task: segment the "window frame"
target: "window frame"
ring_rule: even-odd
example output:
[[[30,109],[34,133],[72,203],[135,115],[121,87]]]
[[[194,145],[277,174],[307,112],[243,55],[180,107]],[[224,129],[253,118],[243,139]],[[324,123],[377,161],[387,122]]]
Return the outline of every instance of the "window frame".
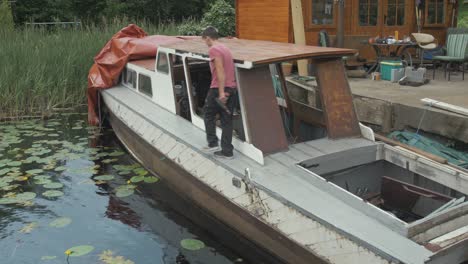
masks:
[[[357,8],[357,25],[360,27],[368,28],[373,27],[379,27],[381,24],[381,17],[382,9],[380,5],[378,0],[377,1],[377,11],[376,24],[374,25],[362,25],[361,26],[360,21],[361,23],[359,13],[360,9],[360,5],[359,5],[361,0],[358,0],[357,3],[358,3]],[[369,20],[370,16],[370,9],[368,9],[368,12],[367,12],[369,16],[367,17]],[[364,0],[369,4],[372,0]],[[368,6],[369,7],[371,5],[368,5]]]
[[[156,61],[156,70],[157,72],[162,74],[169,75],[170,71],[170,67],[169,58],[168,54],[166,52],[160,51],[162,52],[158,52],[157,60]],[[161,69],[160,63],[161,59],[161,56],[165,56],[166,60],[167,70],[165,69]]]
[[[312,22],[313,16],[312,18],[313,12],[313,8],[314,4],[313,2],[318,0],[307,0],[306,9],[307,22],[306,26],[308,30],[314,29],[314,30],[318,28],[323,29],[333,29],[337,27],[337,6],[336,1],[333,0],[332,3],[333,10],[332,14],[333,18],[333,23],[329,24],[315,24]]]
[[[122,75],[122,84],[127,87],[132,89],[137,90],[138,84],[137,78],[138,74],[137,74],[136,70],[125,67],[123,72]],[[127,83],[129,71],[136,78],[132,79],[135,81],[131,83],[128,82]]]
[[[388,0],[385,3],[384,9],[383,26],[387,27],[391,27],[395,28],[397,27],[401,28],[406,27],[408,22],[407,15],[406,5],[408,0],[395,0],[396,2],[395,9],[396,13],[395,16],[395,20],[398,21],[398,17],[400,17],[400,15],[398,12],[398,7],[399,1],[403,1],[403,11],[404,9],[403,16],[403,23],[400,25],[396,24],[392,25],[388,25],[387,22],[388,18],[389,4]]]
[[[150,97],[148,98],[153,98],[153,93],[152,80],[151,76],[142,73],[138,73],[138,92],[144,95]],[[140,80],[141,77],[145,77],[149,79],[150,81],[150,89],[151,93],[150,94],[146,92],[141,89],[142,82]]]
[[[447,0],[440,0],[443,1],[443,11],[442,9],[443,15],[443,21],[440,23],[428,23],[429,5],[429,1],[427,1],[425,2],[424,13],[424,20],[423,25],[426,27],[445,27],[446,23],[447,7]],[[439,1],[437,0],[436,0],[434,1]]]

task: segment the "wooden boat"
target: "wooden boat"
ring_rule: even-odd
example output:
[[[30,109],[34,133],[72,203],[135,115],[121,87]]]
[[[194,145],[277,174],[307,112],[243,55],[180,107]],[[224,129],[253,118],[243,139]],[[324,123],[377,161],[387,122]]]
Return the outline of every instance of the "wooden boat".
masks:
[[[220,40],[231,49],[235,60],[239,95],[239,108],[234,118],[235,136],[233,143],[236,150],[234,160],[218,159],[202,150],[206,143],[202,113],[202,109],[210,78],[207,49],[201,40],[192,40],[160,46],[156,58],[128,62],[122,74],[121,83],[112,88],[100,92],[108,118],[117,136],[130,152],[148,169],[159,174],[168,185],[200,209],[207,212],[284,263],[459,263],[468,260],[468,203],[464,201],[468,190],[468,175],[465,171],[436,162],[409,150],[375,142],[372,130],[360,124],[357,120],[341,57],[353,54],[354,50],[300,46],[291,44],[233,39]],[[308,58],[314,65],[320,103],[313,106],[291,99],[281,68],[281,62]],[[294,130],[290,124],[292,116],[296,116]]]

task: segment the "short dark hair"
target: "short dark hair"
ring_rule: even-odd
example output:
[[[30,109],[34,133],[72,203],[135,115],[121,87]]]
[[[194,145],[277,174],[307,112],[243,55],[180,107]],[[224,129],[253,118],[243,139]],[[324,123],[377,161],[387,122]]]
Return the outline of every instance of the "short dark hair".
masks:
[[[218,39],[219,38],[219,34],[217,29],[215,27],[209,26],[202,32],[202,38],[206,38],[208,37],[214,40]]]

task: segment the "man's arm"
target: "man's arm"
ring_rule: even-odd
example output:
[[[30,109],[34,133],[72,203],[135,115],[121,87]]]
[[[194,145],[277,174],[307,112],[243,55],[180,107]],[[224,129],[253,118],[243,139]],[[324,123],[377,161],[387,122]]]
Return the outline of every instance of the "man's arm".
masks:
[[[219,87],[218,86],[219,95],[219,99],[224,102],[227,100],[224,90],[225,90],[225,74],[223,62],[223,58],[220,56],[216,57],[215,56],[214,62],[217,76]]]

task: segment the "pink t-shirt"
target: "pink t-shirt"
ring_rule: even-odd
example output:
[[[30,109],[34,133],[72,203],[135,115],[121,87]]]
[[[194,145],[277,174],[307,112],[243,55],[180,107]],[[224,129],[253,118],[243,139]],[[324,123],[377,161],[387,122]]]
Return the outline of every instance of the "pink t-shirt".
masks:
[[[222,44],[216,44],[209,48],[210,65],[212,77],[211,88],[218,88],[219,84],[216,72],[214,61],[215,58],[222,58],[225,74],[225,87],[233,88],[237,87],[235,76],[235,67],[232,54],[230,50],[226,46]]]

